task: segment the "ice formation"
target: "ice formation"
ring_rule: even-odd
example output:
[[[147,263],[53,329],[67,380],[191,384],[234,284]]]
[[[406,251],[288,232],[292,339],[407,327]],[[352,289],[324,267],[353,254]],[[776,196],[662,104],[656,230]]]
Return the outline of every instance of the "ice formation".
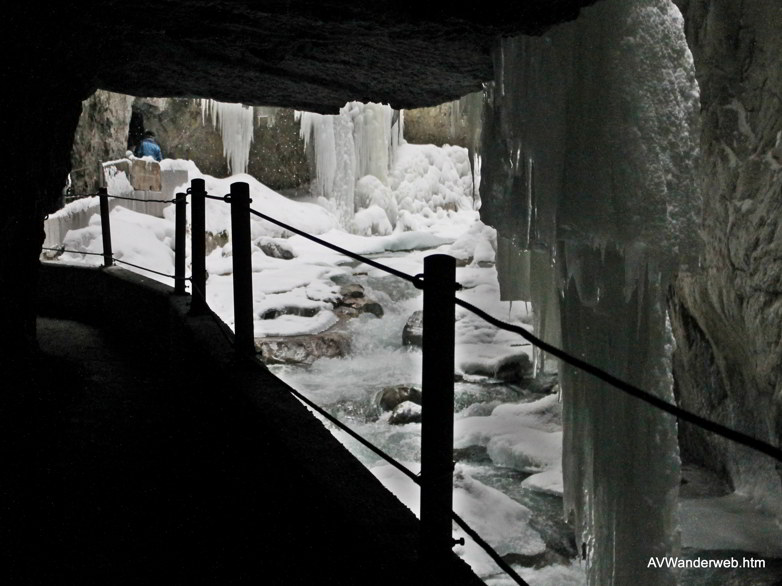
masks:
[[[208,114],[214,127],[219,129],[222,138],[223,150],[229,169],[229,174],[246,173],[248,168],[250,148],[253,138],[255,114],[253,107],[244,105],[240,103],[225,103],[210,99],[201,99],[202,119],[204,123]],[[267,124],[273,124],[275,109],[264,108],[259,116],[267,120]]]
[[[300,132],[315,168],[315,177],[311,186],[313,195],[322,197],[331,202],[342,226],[348,228],[357,209],[354,197],[356,182],[363,177],[373,176],[384,186],[388,181],[388,173],[393,162],[396,149],[402,140],[403,119],[401,113],[388,106],[374,103],[348,102],[337,115],[324,115],[307,112],[297,112],[296,115],[300,122]],[[363,223],[357,230],[364,233],[367,224]],[[382,225],[378,220],[375,214],[375,224]]]
[[[533,301],[536,330],[549,342],[659,396],[673,402],[670,356],[673,342],[665,310],[665,288],[678,264],[694,262],[698,247],[696,217],[700,207],[694,182],[697,153],[695,124],[698,108],[698,91],[678,9],[668,0],[607,0],[584,10],[577,21],[556,28],[541,38],[504,39],[495,52],[495,83],[487,89],[482,140],[481,218],[498,229],[497,262],[503,298]],[[675,420],[568,366],[559,365],[563,397],[565,508],[575,519],[578,545],[586,551],[589,584],[675,584],[676,578],[670,570],[646,568],[650,555],[669,555],[677,548],[677,499],[679,464]]]
[[[480,149],[484,92],[480,91],[468,94],[451,103],[450,116],[451,135],[457,135],[457,130],[459,126],[464,126],[464,143],[467,149],[472,172],[473,188],[473,197],[478,198],[480,171],[480,158],[478,154]],[[474,208],[479,209],[479,200]]]
[[[339,115],[324,115],[306,112],[297,112],[302,137],[315,172],[311,187],[312,194],[325,200],[338,218],[341,228],[363,235],[384,235],[394,230],[416,230],[419,219],[412,217],[434,215],[439,210],[454,211],[474,208],[473,186],[476,181],[468,150],[459,146],[410,145],[403,140],[403,114],[381,104],[352,102],[341,109]]]

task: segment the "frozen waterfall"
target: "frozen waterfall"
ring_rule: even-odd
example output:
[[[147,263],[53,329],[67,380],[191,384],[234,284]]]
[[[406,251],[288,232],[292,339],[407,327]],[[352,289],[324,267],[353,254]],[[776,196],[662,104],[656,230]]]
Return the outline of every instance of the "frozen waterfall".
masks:
[[[249,106],[239,103],[225,103],[210,99],[201,99],[202,121],[205,125],[207,114],[214,127],[220,130],[223,147],[223,153],[226,159],[230,174],[246,173],[249,165],[250,149],[253,139],[255,120],[264,120],[267,126],[274,126],[277,108],[271,107],[257,107]]]
[[[698,88],[678,9],[668,0],[606,0],[582,11],[578,20],[559,27],[539,38],[504,39],[495,51],[495,83],[486,92],[482,141],[481,218],[498,229],[497,263],[504,298],[532,300],[536,316],[536,328],[547,341],[671,402],[673,398],[670,363],[673,341],[666,313],[665,290],[678,265],[697,262],[697,217],[700,207],[695,182]],[[678,547],[677,500],[680,467],[675,419],[570,367],[559,366],[563,392],[565,512],[576,520],[576,538],[587,560],[589,584],[602,586],[641,583],[648,585],[676,584],[674,571],[646,567],[651,556],[673,555]]]
[[[350,102],[343,107],[337,115],[324,115],[307,112],[297,112],[296,116],[300,121],[300,132],[315,170],[311,187],[312,195],[324,198],[330,202],[342,226],[349,229],[356,213],[355,197],[356,181],[367,176],[374,176],[381,184],[386,185],[397,148],[403,140],[403,114],[386,105],[371,103]]]

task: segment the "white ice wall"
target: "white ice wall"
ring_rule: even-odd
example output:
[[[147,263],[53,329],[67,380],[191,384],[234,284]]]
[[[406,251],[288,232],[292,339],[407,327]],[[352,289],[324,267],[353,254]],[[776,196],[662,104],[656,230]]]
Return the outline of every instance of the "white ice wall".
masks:
[[[496,80],[487,95],[482,139],[481,217],[509,241],[506,251],[497,253],[501,281],[515,278],[502,273],[519,263],[512,250],[532,250],[516,277],[528,280],[523,287],[506,286],[533,300],[538,331],[555,344],[560,336],[563,349],[672,402],[670,359],[673,344],[665,309],[665,290],[678,264],[697,262],[699,201],[695,182],[698,91],[679,12],[669,0],[606,0],[584,10],[578,19],[538,38],[505,39],[494,56]],[[677,578],[670,570],[647,568],[649,557],[673,554],[677,547],[676,495],[680,476],[675,420],[567,366],[560,366],[564,428],[563,458],[566,514],[574,514],[578,541],[587,555],[589,584],[603,586],[630,584],[674,584]]]
[[[355,187],[358,180],[367,176],[374,176],[384,185],[388,184],[389,174],[397,148],[402,141],[402,116],[388,105],[370,103],[350,102],[343,107],[338,115],[324,115],[307,112],[297,112],[296,115],[300,122],[300,133],[303,138],[315,171],[311,186],[312,194],[330,201],[343,229],[351,229],[355,211]]]

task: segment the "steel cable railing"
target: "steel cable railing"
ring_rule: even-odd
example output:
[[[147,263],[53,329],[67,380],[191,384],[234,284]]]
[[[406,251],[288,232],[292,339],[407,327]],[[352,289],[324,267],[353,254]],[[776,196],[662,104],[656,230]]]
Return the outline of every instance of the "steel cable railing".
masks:
[[[624,392],[674,416],[730,440],[782,461],[782,450],[767,443],[683,409],[664,400],[651,393],[624,381],[599,368],[552,345],[545,342],[525,329],[502,321],[471,304],[457,297],[455,303],[461,307],[473,313],[498,328],[518,334],[535,346],[552,355],[586,372]]]
[[[190,280],[190,277],[181,277],[171,274],[162,272],[129,262],[116,257],[112,256],[112,261],[123,264],[161,276],[175,280]],[[96,253],[98,252],[81,251],[55,247],[43,247],[40,249],[62,253],[67,253],[105,257],[104,252]]]
[[[425,292],[437,289],[438,299],[471,312],[495,327],[518,334],[531,344],[575,367],[654,407],[717,435],[755,450],[782,462],[782,449],[700,416],[670,403],[542,340],[523,328],[498,319],[470,303],[456,297],[455,292],[461,288],[453,279],[449,282],[429,283],[420,275],[413,276],[324,240],[251,208],[247,184],[237,183],[232,185],[232,193],[222,197],[206,194],[203,180],[193,180],[191,188],[186,191],[194,197],[222,201],[232,205],[232,231],[235,218],[246,217],[245,236],[249,234],[249,216],[253,215],[343,255],[409,282]],[[201,278],[199,287],[193,277],[184,277],[184,262],[177,262],[177,274],[170,275],[114,258],[111,252],[110,229],[108,225],[108,197],[141,201],[177,204],[178,225],[184,224],[184,194],[179,194],[176,200],[149,200],[108,195],[103,188],[100,193],[104,228],[104,253],[69,251],[59,248],[46,248],[50,250],[105,256],[107,266],[112,260],[179,281],[191,280],[194,300],[217,320],[217,316],[207,306],[204,290],[205,279]],[[392,465],[420,486],[424,486],[420,475],[416,475],[381,449],[369,442],[296,390],[287,387],[295,397]],[[526,582],[473,530],[451,509],[450,518],[460,527],[520,586],[525,586]],[[238,350],[239,324],[236,323],[233,338],[221,328],[223,335]],[[234,250],[235,282],[237,257],[242,257],[245,265],[249,264],[249,251]],[[245,292],[250,286],[250,303],[252,298],[249,269],[243,266]],[[241,337],[252,336],[252,325],[243,324]],[[238,283],[234,283],[235,312],[238,298],[244,304],[249,297],[237,298]],[[242,314],[252,319],[252,309]],[[234,195],[234,186],[243,186],[241,190]],[[257,362],[255,351],[247,353]],[[249,345],[245,342],[242,346],[244,353]],[[234,215],[234,206],[242,208]],[[177,254],[185,254],[177,250]]]
[[[422,279],[418,276],[413,276],[378,262],[312,235],[300,229],[296,228],[251,208],[250,207],[249,213],[278,226],[292,233],[299,235],[325,247],[358,261],[398,277],[412,283],[418,288],[422,288]],[[222,197],[206,195],[206,198],[214,200],[223,201],[230,204],[231,200],[231,195],[226,195]]]

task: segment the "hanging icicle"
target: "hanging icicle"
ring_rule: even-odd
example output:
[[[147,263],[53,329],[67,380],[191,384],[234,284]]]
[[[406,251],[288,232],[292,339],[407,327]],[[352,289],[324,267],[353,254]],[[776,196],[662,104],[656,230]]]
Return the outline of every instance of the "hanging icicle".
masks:
[[[350,102],[343,107],[338,115],[324,115],[307,112],[295,112],[295,118],[300,122],[300,133],[315,170],[310,192],[317,197],[322,197],[329,201],[343,228],[350,229],[355,210],[355,187],[358,180],[367,176],[374,176],[385,186],[388,182],[388,173],[393,163],[397,147],[403,142],[403,115],[386,105],[371,103]]]
[[[214,127],[220,131],[223,145],[223,152],[228,165],[230,174],[246,173],[249,165],[249,154],[254,132],[254,112],[252,106],[246,106],[240,103],[225,103],[210,99],[201,99],[202,120],[204,124],[208,113]]]

